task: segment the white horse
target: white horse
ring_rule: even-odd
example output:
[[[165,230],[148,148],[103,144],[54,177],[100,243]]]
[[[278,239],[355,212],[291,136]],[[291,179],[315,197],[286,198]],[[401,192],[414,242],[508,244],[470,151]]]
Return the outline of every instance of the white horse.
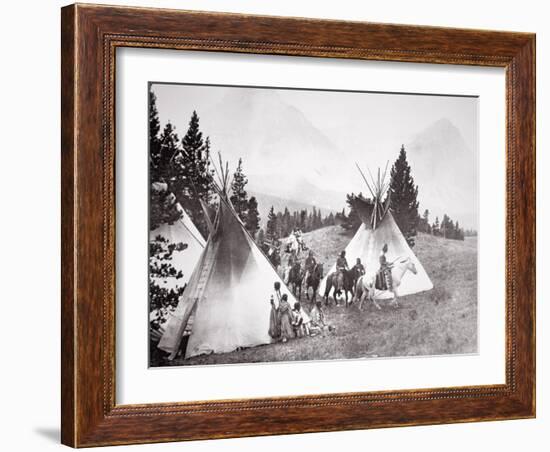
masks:
[[[381,309],[376,300],[392,300],[395,307],[398,307],[397,296],[396,290],[399,286],[405,274],[409,271],[416,275],[417,271],[416,266],[409,257],[395,261],[391,269],[392,275],[392,281],[393,291],[387,290],[380,290],[375,287],[376,279],[376,273],[366,274],[360,277],[356,284],[355,296],[353,301],[360,300],[359,308],[361,311],[364,300],[367,299],[373,302],[377,309]]]
[[[291,233],[287,239],[285,244],[286,246],[286,250],[290,253],[296,255],[294,256],[299,256],[302,247],[297,237],[294,233]]]

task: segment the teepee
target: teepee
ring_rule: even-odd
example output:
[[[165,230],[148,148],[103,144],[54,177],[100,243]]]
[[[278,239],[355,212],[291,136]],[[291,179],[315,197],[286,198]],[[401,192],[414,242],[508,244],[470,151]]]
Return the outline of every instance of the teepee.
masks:
[[[359,257],[368,274],[377,271],[380,266],[379,259],[383,245],[388,244],[386,256],[389,262],[409,257],[417,269],[417,274],[409,273],[405,274],[400,284],[395,290],[396,296],[403,296],[429,290],[433,288],[431,280],[420,262],[407,243],[391,213],[391,205],[390,180],[386,181],[387,165],[382,177],[379,169],[377,181],[371,176],[370,184],[358,165],[358,169],[370,192],[372,200],[357,196],[354,200],[354,206],[362,222],[353,238],[345,249],[348,262],[351,268]],[[326,276],[320,284],[320,294],[325,292]],[[335,271],[335,264],[327,275]]]
[[[184,334],[189,336],[184,358],[202,354],[230,352],[240,347],[249,347],[270,343],[272,340],[268,333],[271,309],[270,296],[273,292],[274,282],[280,282],[283,293],[287,293],[291,307],[296,301],[267,259],[260,250],[244,227],[232,205],[227,190],[229,186],[227,165],[224,173],[220,165],[219,176],[221,185],[217,187],[219,199],[218,211],[209,237],[188,285],[175,310],[168,319],[158,347],[170,354],[170,359],[176,358]]]
[[[184,243],[185,249],[174,251],[170,263],[176,271],[181,271],[183,275],[181,278],[170,277],[162,278],[155,278],[156,284],[163,288],[170,289],[185,286],[188,282],[199,260],[206,243],[201,234],[185,211],[174,199],[173,204],[174,208],[180,213],[180,218],[171,224],[167,223],[163,223],[149,233],[149,237],[151,241],[160,236],[171,244]],[[166,190],[165,184],[157,183],[152,185],[152,190],[161,191]]]

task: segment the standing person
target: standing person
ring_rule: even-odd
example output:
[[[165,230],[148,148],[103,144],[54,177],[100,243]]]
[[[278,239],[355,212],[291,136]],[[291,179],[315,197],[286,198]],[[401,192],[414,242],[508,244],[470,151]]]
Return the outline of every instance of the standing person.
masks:
[[[388,250],[388,246],[386,242],[383,246],[382,251],[379,258],[380,265],[380,269],[379,271],[383,278],[385,285],[386,290],[393,292],[393,282],[391,270],[392,268],[392,264],[388,263],[387,259],[386,254]]]
[[[270,337],[276,340],[279,339],[280,334],[280,330],[278,316],[278,308],[280,304],[282,297],[280,289],[281,285],[277,280],[274,284],[274,293],[272,293],[270,299],[271,309],[268,334],[270,335]]]
[[[294,332],[292,324],[293,322],[293,318],[292,309],[288,301],[288,294],[283,294],[277,311],[278,313],[279,326],[281,341],[286,343],[288,339],[294,338]]]

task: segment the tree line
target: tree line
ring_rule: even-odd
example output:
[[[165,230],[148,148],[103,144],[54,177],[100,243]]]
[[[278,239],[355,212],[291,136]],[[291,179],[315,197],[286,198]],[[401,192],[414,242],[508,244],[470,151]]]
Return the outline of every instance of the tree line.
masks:
[[[281,238],[289,236],[296,228],[304,232],[310,232],[328,226],[335,225],[335,215],[331,212],[327,215],[323,217],[321,210],[314,206],[312,209],[303,209],[291,211],[286,206],[283,211],[275,211],[272,205],[269,211],[265,231],[262,227],[258,233],[258,243],[262,244],[265,242],[276,244]]]
[[[441,221],[437,215],[434,222],[430,224],[429,215],[429,211],[427,208],[421,217],[418,217],[418,231],[450,239],[461,240],[465,240],[466,233],[463,228],[461,228],[458,221],[454,221],[445,213]]]

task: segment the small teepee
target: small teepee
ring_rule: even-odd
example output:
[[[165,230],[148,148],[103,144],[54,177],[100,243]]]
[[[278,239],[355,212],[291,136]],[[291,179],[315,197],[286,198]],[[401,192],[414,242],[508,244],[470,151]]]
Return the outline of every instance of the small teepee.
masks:
[[[391,213],[391,202],[390,181],[386,179],[387,165],[382,177],[378,169],[377,181],[371,176],[370,183],[358,165],[356,165],[373,199],[367,199],[358,195],[354,200],[354,206],[362,222],[353,238],[345,248],[347,261],[350,267],[354,265],[357,258],[360,258],[368,274],[377,271],[380,266],[379,259],[384,244],[388,244],[388,251],[386,255],[389,262],[409,257],[417,269],[417,274],[407,273],[395,291],[396,296],[403,296],[429,290],[433,288],[431,280],[420,262],[407,243]],[[326,276],[321,283],[319,291],[323,295],[326,283]],[[334,264],[327,276],[336,270]]]
[[[230,185],[228,178],[228,166],[224,172],[220,161],[219,177],[221,186],[217,186],[219,198],[217,215],[212,225],[212,230],[189,283],[175,310],[168,319],[158,346],[161,350],[171,353],[169,359],[174,359],[178,353],[184,334],[189,336],[184,358],[202,354],[230,352],[240,347],[249,347],[270,343],[272,340],[268,333],[271,309],[270,296],[273,292],[274,282],[280,282],[283,293],[288,293],[288,300],[291,305],[296,301],[275,270],[248,233],[231,204],[227,190]]]
[[[156,241],[159,236],[171,245],[183,245],[182,247],[178,247],[173,251],[170,261],[170,265],[179,276],[165,276],[161,277],[150,274],[151,282],[162,289],[178,291],[185,288],[199,260],[206,243],[201,234],[185,211],[176,200],[174,194],[169,194],[164,201],[168,209],[173,209],[179,213],[179,218],[171,223],[162,223],[148,234],[150,242]],[[158,325],[150,329],[151,339],[157,343],[163,331],[165,319],[173,308],[169,306],[164,306],[151,310],[149,318],[152,325]],[[154,182],[151,187],[152,193],[168,192],[167,183]],[[164,263],[155,256],[150,256],[150,265],[161,267]]]
[[[181,206],[177,203],[176,208],[182,216],[172,224],[166,223],[161,224],[154,230],[150,231],[149,237],[151,241],[160,236],[171,244],[182,243],[186,246],[183,250],[173,252],[172,259],[170,263],[176,271],[181,271],[183,275],[181,278],[169,277],[155,279],[156,284],[163,288],[170,289],[175,289],[179,287],[185,286],[188,282],[199,260],[206,243],[201,234],[197,229],[187,214]]]

